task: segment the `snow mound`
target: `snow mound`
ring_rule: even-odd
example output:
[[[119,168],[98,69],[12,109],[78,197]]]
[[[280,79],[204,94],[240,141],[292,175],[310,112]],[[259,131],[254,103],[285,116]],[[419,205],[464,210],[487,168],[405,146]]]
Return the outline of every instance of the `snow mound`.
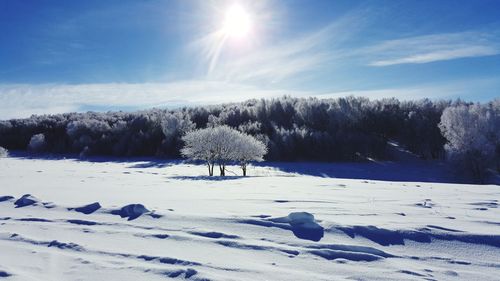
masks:
[[[313,215],[309,213],[305,212],[294,212],[288,215],[288,217],[290,220],[289,224],[291,225],[292,231],[296,237],[303,239],[315,241],[320,241],[324,234],[324,228],[317,223],[316,222]]]
[[[78,212],[85,214],[90,214],[96,211],[101,208],[101,206],[98,201],[93,203],[73,209],[77,212]]]
[[[8,201],[10,200],[15,198],[12,196],[0,196],[0,202]]]
[[[111,213],[115,215],[119,215],[120,217],[124,218],[128,217],[128,221],[133,220],[137,218],[146,213],[150,212],[144,205],[140,204],[130,204],[123,207],[119,210],[113,210]]]
[[[292,231],[294,235],[298,238],[318,242],[323,238],[324,234],[324,228],[316,222],[313,215],[307,212],[291,212],[288,216],[284,217],[274,218],[265,218],[261,220],[247,219],[237,221],[240,223],[248,224],[266,227],[274,227]]]
[[[278,218],[274,219],[270,219],[270,221],[278,223],[287,223],[291,226],[291,230],[296,237],[302,239],[309,240],[317,242],[323,238],[324,234],[324,228],[316,222],[313,215],[307,212],[292,212],[286,217]]]
[[[39,200],[33,196],[29,194],[26,194],[22,196],[22,197],[15,201],[16,208],[19,208],[27,206],[33,205],[38,202],[39,202]]]

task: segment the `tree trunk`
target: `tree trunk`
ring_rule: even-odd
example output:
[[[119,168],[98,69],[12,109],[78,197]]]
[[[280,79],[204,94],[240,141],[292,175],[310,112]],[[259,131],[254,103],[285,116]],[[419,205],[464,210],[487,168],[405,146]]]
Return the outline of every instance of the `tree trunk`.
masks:
[[[247,166],[246,163],[242,163],[241,167],[243,172],[243,175],[245,178],[247,170]]]
[[[220,176],[225,176],[225,164],[221,164],[219,165],[220,171]]]
[[[210,162],[207,162],[209,174],[209,176],[213,176],[213,170],[211,168]]]

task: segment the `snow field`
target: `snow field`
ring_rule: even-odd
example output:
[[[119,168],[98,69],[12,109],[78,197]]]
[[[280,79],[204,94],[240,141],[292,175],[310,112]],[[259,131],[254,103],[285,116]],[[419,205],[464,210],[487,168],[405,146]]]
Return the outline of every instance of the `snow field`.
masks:
[[[414,182],[396,182],[326,178],[284,172],[272,167],[251,167],[247,178],[229,176],[225,179],[205,177],[207,167],[175,162],[89,162],[70,160],[44,160],[13,158],[1,158],[0,166],[0,277],[9,280],[111,280],[164,280],[168,278],[197,280],[497,280],[500,273],[500,212],[498,208],[500,187],[495,185],[467,185]],[[227,167],[235,172],[238,167]]]

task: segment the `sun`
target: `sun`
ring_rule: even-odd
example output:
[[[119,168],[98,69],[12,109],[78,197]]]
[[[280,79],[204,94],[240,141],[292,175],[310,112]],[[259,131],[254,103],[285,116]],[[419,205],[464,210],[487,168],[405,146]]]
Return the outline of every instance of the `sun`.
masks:
[[[226,35],[231,37],[235,37],[239,38],[244,37],[248,34],[251,28],[251,20],[249,15],[242,6],[237,4],[233,4],[235,5],[229,7],[226,11],[223,26],[223,30]]]

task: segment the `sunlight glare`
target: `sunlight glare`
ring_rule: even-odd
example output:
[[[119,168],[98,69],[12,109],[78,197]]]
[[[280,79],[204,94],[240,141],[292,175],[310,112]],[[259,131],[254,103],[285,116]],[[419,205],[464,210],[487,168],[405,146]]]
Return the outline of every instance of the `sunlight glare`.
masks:
[[[224,32],[227,36],[236,37],[244,37],[250,31],[251,25],[250,17],[249,16],[242,6],[235,4],[227,9],[224,22],[223,28]]]

